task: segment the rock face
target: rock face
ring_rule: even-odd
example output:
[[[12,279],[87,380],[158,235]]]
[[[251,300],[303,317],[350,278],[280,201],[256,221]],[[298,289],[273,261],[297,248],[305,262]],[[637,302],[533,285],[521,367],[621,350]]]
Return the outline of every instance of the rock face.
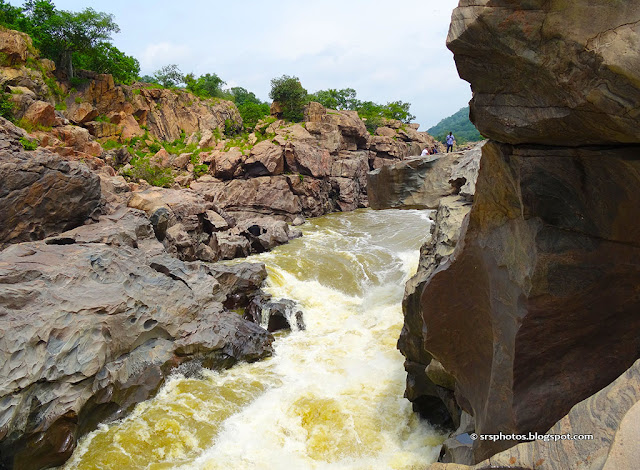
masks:
[[[414,409],[433,423],[445,428],[457,428],[460,423],[458,407],[454,397],[455,383],[453,378],[433,357],[424,347],[424,322],[421,309],[422,293],[430,278],[436,270],[453,252],[459,240],[464,220],[471,208],[477,175],[477,164],[480,148],[474,148],[461,156],[457,156],[450,162],[451,166],[446,174],[443,170],[435,173],[446,181],[453,175],[460,176],[457,172],[460,168],[472,169],[476,170],[466,172],[468,190],[463,194],[451,195],[440,198],[436,212],[432,217],[433,222],[430,240],[421,249],[420,262],[417,274],[407,282],[403,303],[404,323],[398,344],[398,348],[406,358],[407,386],[405,395],[414,405]]]
[[[568,414],[551,427],[543,438],[532,442],[520,444],[496,455],[472,467],[452,464],[433,464],[428,470],[486,470],[500,468],[512,468],[551,470],[557,469],[604,470],[639,468],[640,462],[640,452],[637,445],[638,427],[640,415],[640,361],[636,361],[634,365],[611,384],[591,397],[575,405]],[[566,438],[554,441],[556,435],[591,435],[594,439],[567,440]]]
[[[437,154],[426,158],[420,157],[402,161],[393,165],[387,165],[368,173],[368,184],[367,191],[370,207],[374,209],[401,208],[423,208],[434,209],[438,207],[441,198],[454,194],[459,194],[463,186],[475,184],[481,153],[481,145],[477,145],[472,151],[468,151],[461,154],[455,153]],[[474,190],[470,188],[464,190],[464,194],[473,195]]]
[[[9,243],[42,239],[52,234],[71,229],[81,224],[97,207],[101,199],[100,180],[83,163],[65,160],[59,156],[43,150],[28,152],[18,150],[15,141],[15,130],[13,135],[0,144],[0,223],[0,248]],[[0,125],[6,129],[12,129],[11,124],[4,120]]]
[[[455,381],[454,389],[457,406],[472,415],[476,434],[545,432],[577,403],[607,386],[638,359],[640,348],[640,300],[637,287],[640,283],[640,197],[636,194],[640,179],[638,116],[638,55],[626,53],[638,43],[639,11],[635,3],[616,4],[597,0],[589,2],[527,2],[526,7],[507,1],[462,1],[454,14],[448,42],[462,76],[470,80],[474,93],[470,114],[482,133],[495,140],[484,145],[473,208],[463,226],[455,251],[429,274],[424,285],[407,299],[407,318],[414,322],[410,331],[422,330],[423,351],[412,351],[424,359],[431,355]],[[514,441],[476,440],[473,445],[473,458],[476,463],[514,445]],[[553,452],[537,462],[519,465],[517,456],[508,461],[519,468],[568,468],[561,452]],[[592,456],[583,456],[585,469]],[[408,344],[417,349],[415,336]]]
[[[471,104],[471,117],[481,133],[498,141],[515,144],[528,143],[569,146],[610,143],[634,143],[640,140],[639,116],[640,88],[637,81],[640,62],[637,50],[640,45],[640,11],[636,2],[612,2],[608,0],[591,0],[584,2],[549,2],[545,0],[530,0],[525,6],[509,0],[462,0],[454,13],[448,40],[449,47],[454,53],[460,77],[472,83],[474,94]]]
[[[121,417],[137,403],[153,395],[170,371],[181,364],[196,363],[209,368],[227,367],[240,360],[255,360],[271,353],[271,337],[266,331],[225,309],[246,306],[266,276],[265,266],[247,264],[220,268],[199,263],[184,263],[165,254],[143,212],[134,211],[39,242],[13,245],[0,253],[0,330],[7,332],[0,340],[0,453],[3,467],[33,469],[59,465],[69,457],[78,438],[102,421]]]
[[[179,138],[182,131],[188,135],[198,132],[202,133],[216,129],[224,131],[225,121],[230,120],[234,125],[241,126],[242,120],[236,108],[231,102],[220,100],[215,103],[200,99],[189,93],[155,88],[146,88],[143,83],[133,86],[115,85],[112,75],[85,73],[88,83],[76,93],[70,95],[66,100],[67,108],[65,115],[76,124],[86,125],[94,137],[105,138],[131,137],[145,134],[141,126],[146,127],[151,135],[161,140],[172,141]],[[99,114],[109,118],[109,123],[93,121]]]

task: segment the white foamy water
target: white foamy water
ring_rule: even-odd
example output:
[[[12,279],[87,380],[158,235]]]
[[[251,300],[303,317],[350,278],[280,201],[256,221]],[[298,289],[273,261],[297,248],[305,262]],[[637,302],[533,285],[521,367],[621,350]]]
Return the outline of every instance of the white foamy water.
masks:
[[[102,428],[85,437],[64,469],[118,468],[155,469],[175,468],[184,469],[419,469],[436,460],[442,438],[412,412],[410,403],[403,398],[406,374],[396,344],[402,325],[401,303],[405,282],[417,269],[419,247],[428,236],[430,223],[426,211],[366,211],[344,214],[335,214],[311,221],[304,226],[304,237],[271,252],[250,258],[267,264],[269,272],[267,291],[276,298],[296,299],[304,313],[306,330],[277,335],[274,357],[254,364],[243,364],[222,372],[205,372],[204,379],[171,378],[155,399],[142,404],[125,420]]]

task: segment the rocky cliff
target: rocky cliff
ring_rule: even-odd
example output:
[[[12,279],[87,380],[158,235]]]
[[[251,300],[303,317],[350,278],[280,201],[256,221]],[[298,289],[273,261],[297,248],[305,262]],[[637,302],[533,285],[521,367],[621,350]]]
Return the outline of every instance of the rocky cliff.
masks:
[[[636,47],[640,41],[640,10],[638,2],[610,2],[602,0],[575,2],[530,1],[523,4],[500,0],[462,1],[454,13],[448,41],[461,76],[472,84],[471,118],[482,133],[493,140],[484,146],[473,207],[463,225],[455,251],[434,267],[420,272],[426,282],[405,300],[406,329],[420,334],[421,342],[400,343],[405,355],[431,361],[413,369],[426,385],[444,387],[446,408],[458,407],[451,420],[462,416],[462,433],[474,431],[478,434],[548,432],[575,405],[614,381],[638,360],[640,329],[638,286],[640,282],[640,234],[638,230],[640,169],[638,122],[639,65]],[[448,456],[463,463],[478,462],[515,444],[512,440],[476,440],[471,452]],[[517,468],[561,468],[560,448],[537,442],[547,449],[545,459],[521,464]],[[521,463],[521,459],[499,459],[500,465]],[[608,443],[601,452],[610,452]]]

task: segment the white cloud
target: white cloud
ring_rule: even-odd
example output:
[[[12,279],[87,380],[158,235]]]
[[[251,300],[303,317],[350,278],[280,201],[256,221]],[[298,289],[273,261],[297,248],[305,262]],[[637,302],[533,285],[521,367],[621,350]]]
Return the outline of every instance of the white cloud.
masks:
[[[172,64],[178,64],[179,67],[183,67],[183,64],[187,63],[191,60],[192,52],[188,46],[174,44],[167,42],[159,42],[161,43],[148,44],[140,58],[141,69],[146,70],[155,70],[165,65]]]

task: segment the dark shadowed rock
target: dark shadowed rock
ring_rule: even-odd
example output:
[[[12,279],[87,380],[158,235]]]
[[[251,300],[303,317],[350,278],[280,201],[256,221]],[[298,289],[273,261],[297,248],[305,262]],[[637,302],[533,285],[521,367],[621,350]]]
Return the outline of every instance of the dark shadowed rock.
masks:
[[[576,403],[609,384],[637,359],[640,330],[640,304],[636,287],[640,282],[640,230],[636,221],[640,215],[640,163],[636,148],[528,148],[488,143],[483,150],[482,168],[468,226],[452,258],[434,272],[422,293],[421,310],[426,328],[425,347],[455,378],[458,403],[475,417],[476,433],[545,431]],[[475,456],[478,461],[514,444],[510,442],[476,441]],[[459,296],[459,280],[464,279],[465,296]]]
[[[298,331],[305,329],[305,326],[302,313],[295,301],[284,299],[275,301],[271,300],[271,296],[264,294],[259,294],[252,299],[245,310],[244,318],[255,323],[265,325],[269,332],[294,329]]]
[[[521,443],[474,466],[438,463],[429,466],[427,470],[479,470],[502,469],[534,469],[549,470],[562,469],[603,470],[636,469],[640,462],[637,441],[640,413],[640,360],[636,362],[633,366],[608,386],[594,395],[577,404],[539,439],[532,442]],[[592,435],[592,439],[567,439],[566,435]],[[456,446],[453,451],[458,452],[461,446]]]
[[[32,152],[16,151],[19,144],[8,142],[0,145],[0,246],[16,242],[36,240],[70,229],[82,224],[85,220],[97,207],[100,202],[101,194],[99,177],[91,172],[83,163],[65,160],[59,156],[43,150],[37,150]]]

